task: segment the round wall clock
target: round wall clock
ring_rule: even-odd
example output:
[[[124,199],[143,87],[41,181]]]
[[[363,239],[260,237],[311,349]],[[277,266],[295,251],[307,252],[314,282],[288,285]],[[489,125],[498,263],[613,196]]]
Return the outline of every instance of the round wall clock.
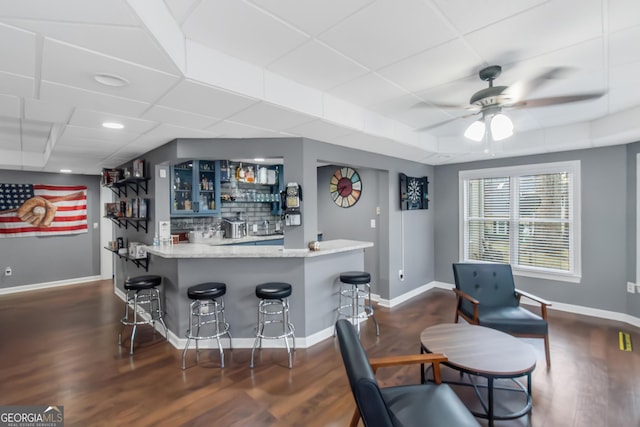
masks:
[[[362,189],[362,183],[359,175],[354,169],[347,167],[336,169],[330,180],[330,185],[329,187],[331,196],[335,204],[344,208],[348,208],[354,205],[359,200]]]

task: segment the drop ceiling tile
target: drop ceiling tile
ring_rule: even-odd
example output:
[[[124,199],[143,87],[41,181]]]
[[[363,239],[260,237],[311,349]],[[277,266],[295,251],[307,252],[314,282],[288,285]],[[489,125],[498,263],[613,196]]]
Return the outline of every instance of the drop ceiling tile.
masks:
[[[434,0],[434,2],[446,17],[450,20],[457,30],[464,34],[489,25],[539,5],[549,0],[521,0],[515,2],[511,0],[487,0],[478,2],[465,0]]]
[[[254,138],[263,137],[267,138],[272,137],[283,137],[281,133],[270,130],[246,125],[246,124],[239,123],[228,120],[223,120],[208,128],[216,137],[225,138]]]
[[[20,29],[2,24],[0,24],[0,40],[4,40],[0,45],[0,57],[4,58],[0,63],[0,71],[31,77],[35,76],[35,59],[36,35],[31,32],[24,31]],[[5,59],[10,58],[10,60]]]
[[[132,145],[136,147],[143,147],[147,151],[162,145],[177,138],[211,138],[216,136],[212,131],[206,130],[181,127],[165,124],[161,124],[161,125],[144,134],[137,137]]]
[[[404,90],[376,73],[370,73],[340,85],[328,91],[330,94],[358,105],[366,107],[377,104],[406,95],[407,91]]]
[[[209,86],[190,80],[185,80],[181,82],[155,104],[220,119],[228,117],[243,109],[257,102],[253,99]]]
[[[308,86],[321,90],[325,90],[367,73],[367,69],[361,66],[320,42],[313,40],[298,47],[270,64],[266,69]]]
[[[251,0],[251,2],[263,8],[307,33],[314,36],[329,28],[360,9],[373,2],[375,0],[352,0],[348,1],[340,0],[326,0],[313,2],[294,0]]]
[[[0,117],[0,149],[7,150],[21,150],[20,125],[20,120],[16,118],[12,118]]]
[[[502,64],[524,59],[576,44],[602,35],[602,27],[601,0],[565,0],[563,1],[550,1],[539,6],[469,34],[464,37],[475,51],[487,62]],[[578,9],[580,13],[580,19],[571,19]]]
[[[182,25],[186,37],[227,54],[257,65],[263,66],[271,62],[309,39],[305,34],[285,24],[272,16],[245,2],[234,0],[203,0],[187,18]]]
[[[67,125],[62,135],[61,140],[69,141],[74,140],[81,141],[85,140],[89,141],[99,141],[107,145],[117,146],[134,140],[139,134],[135,132],[128,132],[124,130],[119,130],[100,128],[100,129],[71,125]]]
[[[154,105],[142,115],[143,119],[151,120],[156,122],[174,125],[181,127],[190,127],[199,129],[203,129],[215,123],[218,119],[206,116],[162,106]]]
[[[581,73],[589,73],[604,70],[606,66],[603,46],[605,42],[601,36],[586,41],[545,53],[530,59],[511,64],[504,65],[501,76],[496,80],[496,84],[509,86],[521,81],[526,81],[553,67],[563,67],[567,69],[563,76],[557,79],[551,79],[535,93],[536,97],[546,88],[562,85]],[[600,88],[602,81],[597,81]]]
[[[154,101],[179,81],[178,76],[173,75],[143,67],[69,45],[45,39],[43,51],[42,79],[45,80],[79,88],[135,100],[147,102]],[[113,74],[124,78],[130,83],[122,87],[111,87],[97,83],[93,78],[96,73],[104,73]]]
[[[532,108],[527,110],[540,124],[544,128],[570,124],[592,120],[602,116],[607,113],[607,101],[604,97],[597,100],[573,103],[569,106],[552,106],[544,108]]]
[[[0,117],[3,116],[10,118],[21,118],[22,115],[21,110],[21,105],[20,98],[10,95],[4,95],[0,94]]]
[[[416,95],[428,103],[432,103],[448,105],[455,105],[464,108],[469,105],[470,98],[476,92],[487,87],[487,83],[480,80],[476,73],[454,80],[445,83],[425,90],[416,92]]]
[[[634,27],[619,31],[609,35],[609,64],[614,67],[640,61],[640,49],[637,47],[640,46],[640,26]]]
[[[436,15],[426,2],[419,0],[407,0],[400,2],[392,0],[380,0],[348,17],[338,24],[319,36],[319,39],[369,68],[375,70],[454,38],[455,34],[448,24]]]
[[[114,114],[88,110],[84,109],[76,109],[71,117],[69,121],[69,125],[102,131],[106,130],[108,134],[122,132],[127,133],[138,134],[146,132],[159,124],[155,121],[143,120]],[[123,130],[106,129],[101,125],[106,122],[114,122],[124,124]]]
[[[134,63],[172,74],[177,75],[179,70],[159,44],[147,31],[138,27],[116,26],[72,23],[67,22],[7,20],[16,26],[40,34],[49,39],[60,41]]]
[[[120,148],[124,144],[112,145],[107,145],[102,142],[104,141],[99,140],[63,138],[55,145],[57,146],[55,152],[58,154],[67,153],[65,154],[84,156],[87,158],[97,156],[99,157],[108,156],[112,154]]]
[[[611,33],[628,27],[640,25],[640,3],[636,0],[608,0],[608,26]]]
[[[14,19],[21,18],[32,20],[43,20],[84,23],[101,24],[136,25],[140,22],[129,6],[126,0],[112,0],[107,2],[79,0],[57,0],[53,2],[49,0],[22,0],[20,1],[8,1],[0,2],[0,16]]]
[[[68,86],[46,81],[42,81],[40,91],[40,99],[46,102],[53,103],[60,103],[61,108],[73,107],[89,109],[123,115],[129,115],[138,117],[148,108],[149,104],[132,100]]]
[[[640,76],[640,62],[637,62],[623,66],[610,68],[609,79],[612,83],[608,94],[609,104],[609,113],[611,114],[626,110],[640,105],[640,79],[637,78]],[[635,123],[638,122],[636,118]]]
[[[25,98],[24,101],[24,115],[26,119],[40,121],[56,123],[67,123],[73,111],[74,107],[69,106],[65,106],[58,102],[47,102],[40,100]]]
[[[234,122],[246,124],[250,126],[279,131],[299,125],[313,120],[313,117],[293,111],[281,108],[277,106],[263,102],[260,102],[228,118]]]
[[[98,154],[87,154],[70,151],[71,152],[52,153],[42,171],[45,171],[55,173],[59,173],[60,169],[71,169],[74,175],[78,174],[97,175],[104,166],[100,164],[98,159],[105,157]],[[109,166],[112,167],[118,166],[117,164]]]
[[[181,24],[191,12],[195,6],[201,0],[166,0],[164,1],[177,23]]]
[[[50,133],[52,125],[48,123],[39,122],[27,120],[23,120],[21,124],[21,128],[22,150],[29,152],[43,153]]]
[[[27,97],[32,97],[34,92],[34,80],[33,78],[2,72],[0,70],[0,92],[9,95],[13,95]]]
[[[353,129],[340,126],[320,120],[315,120],[285,130],[292,134],[322,141],[330,142],[336,138],[352,134],[354,133]]]
[[[461,39],[455,39],[424,51],[395,63],[387,67],[381,68],[378,72],[386,78],[411,91],[421,91],[474,73],[482,61]]]

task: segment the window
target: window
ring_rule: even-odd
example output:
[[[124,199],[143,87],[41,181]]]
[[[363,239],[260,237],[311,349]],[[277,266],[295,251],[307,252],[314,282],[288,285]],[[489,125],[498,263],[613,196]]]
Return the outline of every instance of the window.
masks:
[[[460,258],[464,261],[511,263],[514,274],[576,282],[580,281],[580,217],[579,206],[580,162],[574,161],[513,167],[465,171],[459,173],[461,205],[460,223],[461,227]]]

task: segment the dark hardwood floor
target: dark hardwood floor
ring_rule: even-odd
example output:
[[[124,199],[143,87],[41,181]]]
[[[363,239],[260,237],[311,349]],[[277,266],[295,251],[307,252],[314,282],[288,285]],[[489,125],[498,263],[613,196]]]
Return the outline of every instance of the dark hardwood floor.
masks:
[[[0,296],[0,405],[64,405],[66,426],[347,426],[350,419],[354,405],[336,343],[331,338],[309,349],[296,351],[293,370],[288,369],[285,350],[263,350],[254,370],[248,369],[250,349],[239,349],[227,352],[227,368],[219,369],[217,352],[203,351],[198,367],[194,365],[194,352],[188,357],[189,370],[181,370],[181,352],[145,327],[141,328],[135,355],[130,357],[126,348],[116,345],[123,302],[114,295],[111,280],[52,289]],[[533,414],[516,420],[496,422],[496,426],[640,426],[640,329],[621,323],[550,310],[551,369],[546,370],[542,340],[528,340],[538,353],[538,365],[533,374]],[[452,321],[454,313],[454,293],[444,290],[432,290],[396,308],[376,310],[382,334],[377,338],[371,320],[363,326],[362,341],[369,356],[375,357],[419,352],[419,331],[430,325]],[[415,366],[380,370],[378,377],[382,385],[418,382],[420,374]],[[618,334],[620,330],[629,332],[637,349],[633,352],[619,351]]]

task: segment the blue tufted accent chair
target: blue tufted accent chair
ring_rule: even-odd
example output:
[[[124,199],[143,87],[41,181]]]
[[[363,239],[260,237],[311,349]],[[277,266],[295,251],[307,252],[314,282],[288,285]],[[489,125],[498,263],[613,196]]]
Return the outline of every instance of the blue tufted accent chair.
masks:
[[[550,303],[534,295],[515,289],[511,266],[507,264],[481,263],[454,263],[453,268],[457,299],[455,322],[457,323],[460,316],[470,323],[495,329],[515,336],[543,338],[544,342],[547,367],[550,368],[550,359],[547,314],[547,307]],[[541,317],[520,306],[521,295],[539,303],[541,307]]]
[[[448,360],[443,354],[419,354],[403,356],[393,356],[369,360],[366,355],[353,325],[347,319],[339,319],[335,325],[341,353],[349,381],[357,406],[349,426],[356,427],[361,416],[365,426],[370,427],[449,426],[464,427],[481,426],[448,385],[441,384],[440,363]],[[417,384],[380,388],[374,374],[378,368],[410,364],[433,364],[434,383]]]

